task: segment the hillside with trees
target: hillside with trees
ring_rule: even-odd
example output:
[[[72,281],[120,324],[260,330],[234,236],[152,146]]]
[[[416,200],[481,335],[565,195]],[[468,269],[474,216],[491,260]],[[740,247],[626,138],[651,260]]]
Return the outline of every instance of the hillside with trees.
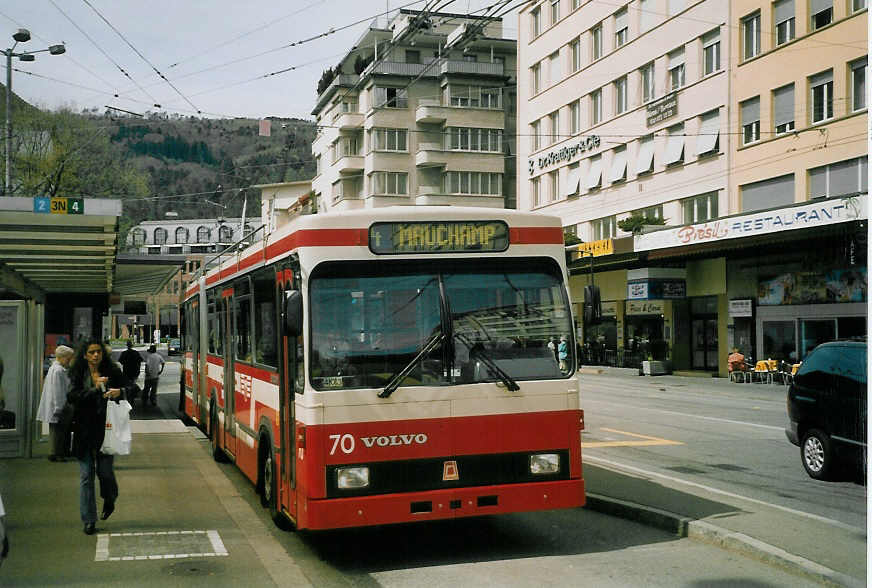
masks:
[[[299,119],[271,119],[271,137],[259,136],[259,121],[255,119],[215,119],[179,116],[160,112],[147,112],[141,117],[95,109],[75,113],[68,110],[41,111],[13,95],[13,178],[11,196],[55,195],[122,199],[121,238],[139,221],[163,218],[167,212],[174,212],[181,218],[239,215],[246,197],[249,211],[259,209],[259,190],[244,190],[251,185],[309,179],[316,171],[310,148],[315,134],[315,123]],[[5,88],[0,84],[0,116],[4,116]],[[5,163],[0,157],[0,175]]]

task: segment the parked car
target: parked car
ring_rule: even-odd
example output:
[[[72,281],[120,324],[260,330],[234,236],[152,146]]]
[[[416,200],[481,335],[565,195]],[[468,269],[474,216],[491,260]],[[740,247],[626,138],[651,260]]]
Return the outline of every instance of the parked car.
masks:
[[[180,354],[180,338],[170,338],[168,341],[168,355]]]
[[[865,467],[867,456],[867,344],[865,340],[829,342],[819,345],[804,359],[789,388],[787,406],[789,424],[785,431],[790,442],[800,447],[801,462],[810,477],[821,480],[830,480],[840,464],[853,464]]]

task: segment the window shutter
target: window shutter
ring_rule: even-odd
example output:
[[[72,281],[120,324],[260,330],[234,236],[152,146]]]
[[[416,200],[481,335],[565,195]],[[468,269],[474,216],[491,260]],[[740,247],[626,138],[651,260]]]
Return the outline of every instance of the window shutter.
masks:
[[[654,150],[654,142],[652,137],[642,138],[640,142],[637,157],[636,174],[640,174],[652,171]]]
[[[673,52],[668,55],[668,69],[672,69],[684,63],[684,49],[682,48]]]
[[[627,161],[627,153],[626,148],[613,150],[612,159],[612,163],[609,174],[608,179],[610,183],[621,181],[625,176]]]
[[[589,190],[595,188],[600,185],[602,170],[602,160],[601,155],[590,159],[590,165],[585,183],[585,188]]]
[[[793,173],[783,176],[741,186],[742,211],[747,212],[794,204],[794,178]]]
[[[774,123],[776,127],[787,123],[794,120],[794,85],[792,84],[776,89],[773,93]]]
[[[684,146],[684,130],[683,125],[680,127],[670,131],[667,144],[665,160],[665,164],[668,165],[678,162],[682,159],[683,148]]]
[[[794,17],[795,13],[794,0],[780,0],[774,4],[774,19],[776,24],[778,24]]]
[[[810,77],[809,79],[811,87],[816,87],[828,83],[832,82],[833,77],[832,70],[828,70]]]
[[[703,35],[702,40],[703,47],[705,48],[718,42],[719,42],[719,30],[717,29]]]
[[[712,112],[707,113],[702,116],[697,144],[697,154],[700,155],[708,153],[714,150],[719,136],[719,113],[717,110]]]
[[[832,0],[811,0],[810,5],[812,15],[815,15],[829,8],[832,8],[833,3]]]
[[[579,182],[581,177],[579,164],[568,168],[567,180],[563,190],[562,196],[565,198],[578,192]]]
[[[757,121],[760,119],[759,97],[755,97],[741,103],[741,123],[743,126],[752,122]]]

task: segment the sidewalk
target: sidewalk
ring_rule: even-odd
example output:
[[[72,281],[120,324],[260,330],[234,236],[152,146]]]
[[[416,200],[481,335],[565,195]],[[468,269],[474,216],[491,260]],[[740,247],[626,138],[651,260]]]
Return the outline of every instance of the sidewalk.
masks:
[[[707,542],[747,555],[827,585],[840,586],[866,586],[867,541],[865,520],[858,520],[854,526],[771,505],[761,501],[691,483],[659,476],[650,476],[648,472],[597,463],[592,460],[584,465],[588,508],[656,526],[680,535]],[[699,378],[676,376],[643,376],[666,386],[678,384],[690,391],[735,389],[746,384],[731,382],[726,378]],[[584,369],[602,376],[638,382],[638,369],[598,367]],[[785,387],[775,384],[747,384],[760,393],[784,394]]]

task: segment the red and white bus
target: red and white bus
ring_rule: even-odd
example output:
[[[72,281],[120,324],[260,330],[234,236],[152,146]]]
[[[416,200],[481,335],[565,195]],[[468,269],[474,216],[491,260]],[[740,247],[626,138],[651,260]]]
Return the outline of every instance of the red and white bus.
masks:
[[[575,507],[585,504],[580,441],[584,421],[575,369],[575,347],[560,219],[512,210],[414,206],[300,216],[241,251],[226,255],[187,291],[184,305],[185,411],[210,437],[215,459],[231,459],[254,484],[277,524],[288,523],[300,529],[326,529]]]

